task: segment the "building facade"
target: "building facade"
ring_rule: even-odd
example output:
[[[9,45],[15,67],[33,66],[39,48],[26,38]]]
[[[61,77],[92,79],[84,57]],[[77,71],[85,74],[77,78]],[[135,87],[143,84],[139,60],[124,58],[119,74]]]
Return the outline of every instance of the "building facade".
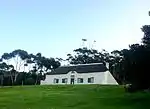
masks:
[[[108,69],[104,64],[100,63],[97,63],[93,64],[85,64],[70,66],[62,66],[51,72],[47,75],[46,74],[46,79],[40,83],[43,85],[54,84],[54,85],[61,84],[111,84],[116,85],[118,84],[114,78],[111,74]]]

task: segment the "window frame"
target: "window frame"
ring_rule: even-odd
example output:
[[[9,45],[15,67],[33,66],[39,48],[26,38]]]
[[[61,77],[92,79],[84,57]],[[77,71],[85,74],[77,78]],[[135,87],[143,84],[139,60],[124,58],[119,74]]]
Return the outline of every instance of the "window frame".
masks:
[[[59,83],[59,79],[58,78],[54,78],[54,84],[58,84]]]
[[[94,83],[94,77],[90,77],[89,79],[88,77],[88,83]]]
[[[68,79],[69,78],[63,78],[62,81],[62,83],[67,83]]]
[[[84,78],[77,78],[77,83],[84,83]]]

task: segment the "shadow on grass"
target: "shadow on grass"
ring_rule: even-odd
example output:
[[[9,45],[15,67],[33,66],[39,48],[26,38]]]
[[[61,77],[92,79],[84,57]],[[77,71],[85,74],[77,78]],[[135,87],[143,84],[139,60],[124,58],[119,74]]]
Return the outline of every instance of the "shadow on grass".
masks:
[[[111,97],[107,99],[105,97],[102,102],[103,102],[103,105],[115,107],[121,109],[150,109],[150,93],[143,93],[145,94],[141,93],[137,93],[133,94],[126,94],[123,96],[118,97],[114,98],[111,98]]]

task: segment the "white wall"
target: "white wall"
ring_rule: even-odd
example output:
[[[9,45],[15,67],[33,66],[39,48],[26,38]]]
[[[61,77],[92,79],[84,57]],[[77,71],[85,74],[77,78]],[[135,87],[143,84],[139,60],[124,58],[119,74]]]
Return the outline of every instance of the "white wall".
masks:
[[[75,75],[75,79],[74,84],[117,84],[117,83],[113,77],[109,72],[110,71],[107,71],[105,72],[88,73],[78,73],[76,72],[72,75]],[[59,79],[59,83],[57,84],[70,84],[71,78],[70,78],[72,74],[70,71],[68,74],[52,75],[47,75],[45,80],[40,82],[42,83],[41,84],[43,85],[54,84],[54,78],[55,78]],[[94,83],[88,83],[88,78],[92,78],[90,77],[94,77]],[[77,78],[83,78],[83,83],[77,83]],[[67,83],[62,83],[62,79],[64,78],[68,78],[68,79]]]

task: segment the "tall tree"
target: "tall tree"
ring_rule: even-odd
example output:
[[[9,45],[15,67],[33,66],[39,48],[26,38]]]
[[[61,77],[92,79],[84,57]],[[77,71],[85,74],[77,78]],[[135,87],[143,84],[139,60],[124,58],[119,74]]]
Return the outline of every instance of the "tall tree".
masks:
[[[61,64],[57,59],[51,58],[47,58],[43,56],[42,55],[41,53],[37,53],[34,57],[33,61],[35,65],[33,66],[36,66],[37,72],[39,72],[39,74],[42,70],[43,74],[45,72],[46,73],[50,71],[51,70],[58,68]]]
[[[144,37],[142,39],[143,44],[149,47],[150,47],[150,25],[144,25],[141,29],[144,33]]]
[[[21,67],[22,69],[25,63],[26,65],[26,62],[29,58],[30,60],[30,57],[26,51],[18,49],[19,50],[15,50],[10,53],[4,53],[2,56],[2,61],[6,62],[8,65],[9,65],[13,63],[13,64],[15,67],[14,68],[16,71],[15,75],[15,79],[14,82],[16,82],[17,78],[18,75],[21,69]]]
[[[12,75],[13,72],[12,71],[14,67],[12,66],[14,65],[8,65],[4,62],[3,62],[1,63],[0,64],[0,69],[1,81],[1,85],[3,85],[4,75],[6,75],[10,76],[12,84],[13,84],[13,80],[14,82],[13,77],[13,73]]]
[[[107,54],[104,54],[100,52],[96,51],[98,50],[93,49],[89,49],[85,47],[81,48],[79,48],[74,50],[74,55],[68,54],[67,56],[69,57],[65,60],[68,60],[70,64],[81,64],[96,63],[104,62],[108,59],[106,58],[108,54],[105,52]]]

